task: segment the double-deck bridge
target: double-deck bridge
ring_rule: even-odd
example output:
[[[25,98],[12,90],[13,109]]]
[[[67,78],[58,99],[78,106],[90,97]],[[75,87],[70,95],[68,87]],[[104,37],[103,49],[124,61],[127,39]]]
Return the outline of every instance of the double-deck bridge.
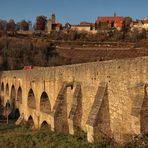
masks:
[[[42,68],[38,69],[14,71],[4,71],[0,73],[1,91],[1,104],[3,107],[3,115],[10,114],[15,115],[16,111],[20,113],[20,116],[15,124],[20,124],[23,122],[28,122],[33,128],[39,128],[46,123],[54,131],[58,131],[75,134],[76,130],[82,130],[87,133],[88,142],[93,142],[98,133],[102,133],[114,139],[119,142],[126,142],[133,135],[148,133],[148,57],[141,57],[139,58],[135,58],[123,60],[116,60],[72,65],[57,67]]]

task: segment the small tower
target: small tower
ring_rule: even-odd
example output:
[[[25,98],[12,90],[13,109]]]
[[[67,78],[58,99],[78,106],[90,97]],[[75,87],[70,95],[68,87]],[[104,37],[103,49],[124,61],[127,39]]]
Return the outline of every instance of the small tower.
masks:
[[[56,17],[54,13],[53,13],[50,18],[52,23],[55,23],[56,21]]]
[[[116,17],[116,12],[114,12],[114,17]]]
[[[48,19],[47,30],[49,34],[52,30],[52,27],[53,25],[56,21],[56,17],[54,13],[50,16],[50,17],[49,21]]]

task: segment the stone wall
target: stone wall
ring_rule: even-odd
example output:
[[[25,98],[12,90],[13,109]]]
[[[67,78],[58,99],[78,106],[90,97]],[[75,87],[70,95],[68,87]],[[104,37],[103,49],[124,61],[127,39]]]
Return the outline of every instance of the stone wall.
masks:
[[[21,87],[22,91],[22,102],[17,101],[17,105],[26,122],[31,115],[35,128],[39,128],[44,120],[50,125],[52,130],[59,130],[73,134],[79,128],[87,133],[88,137],[88,141],[93,142],[95,136],[100,132],[113,138],[119,142],[124,142],[128,140],[130,135],[139,134],[147,128],[146,123],[147,119],[142,119],[141,111],[143,110],[142,107],[147,108],[148,106],[143,106],[143,101],[147,102],[148,67],[148,57],[143,57],[130,59],[88,63],[82,64],[72,65],[57,67],[44,68],[25,71],[5,71],[0,73],[1,85],[4,84],[4,92],[1,87],[1,98],[4,98],[3,106],[11,97],[11,89],[14,84],[16,95],[15,101],[17,100],[18,88]],[[43,91],[47,93],[51,108],[51,112],[49,113],[42,112],[40,109],[40,102]],[[34,98],[35,108],[30,108],[28,105],[28,94],[31,89],[34,94]],[[5,92],[8,91],[6,88],[7,82],[9,87],[9,94]]]

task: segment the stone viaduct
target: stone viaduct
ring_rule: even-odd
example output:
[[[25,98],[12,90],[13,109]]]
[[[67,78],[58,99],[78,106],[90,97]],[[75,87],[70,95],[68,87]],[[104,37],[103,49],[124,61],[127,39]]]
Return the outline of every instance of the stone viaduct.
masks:
[[[148,57],[140,57],[138,58],[97,62],[80,64],[36,69],[15,71],[4,71],[0,73],[1,92],[1,101],[3,105],[9,107],[11,110],[18,109],[20,113],[20,116],[17,121],[19,123],[23,120],[31,123],[36,128],[40,128],[44,123],[48,123],[49,127],[54,131],[66,132],[74,135],[78,128],[79,129],[87,133],[87,138],[89,142],[93,142],[98,133],[102,133],[113,138],[118,142],[124,143],[128,141],[131,137],[135,135],[148,133]]]

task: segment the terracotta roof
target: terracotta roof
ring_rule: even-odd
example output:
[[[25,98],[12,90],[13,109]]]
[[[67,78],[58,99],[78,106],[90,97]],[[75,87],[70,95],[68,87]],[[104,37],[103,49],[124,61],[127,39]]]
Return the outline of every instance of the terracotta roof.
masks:
[[[95,26],[95,24],[94,23],[84,22],[80,22],[80,25],[91,26]]]
[[[57,26],[61,26],[63,24],[59,23],[52,23],[52,25]]]
[[[98,17],[96,21],[97,24],[101,22],[107,22],[111,23],[113,21],[116,23],[121,23],[124,19],[124,17],[122,16],[100,16],[102,17]]]
[[[81,22],[80,24],[76,25],[72,25],[70,26],[79,27],[94,27],[96,25],[93,23]]]
[[[97,18],[96,22],[97,24],[105,22],[112,23],[113,20],[115,22],[115,26],[118,27],[122,27],[122,23],[124,19],[124,17],[122,16],[101,16]]]

